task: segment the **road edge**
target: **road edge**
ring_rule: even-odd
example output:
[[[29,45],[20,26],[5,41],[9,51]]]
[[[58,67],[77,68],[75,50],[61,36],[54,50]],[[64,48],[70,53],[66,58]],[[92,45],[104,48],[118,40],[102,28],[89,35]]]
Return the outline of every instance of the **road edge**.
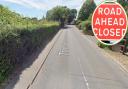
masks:
[[[27,87],[26,89],[29,89],[30,87],[34,82],[40,72],[40,71],[42,68],[47,59],[47,58],[51,52],[55,45],[58,40],[59,39],[62,32],[62,31],[61,29],[58,33],[53,39],[51,43],[52,45],[47,54],[46,55],[46,56],[40,67],[37,72],[32,81]],[[49,43],[48,45],[50,45]],[[53,43],[53,41],[54,41],[54,42]],[[45,48],[45,50],[46,50],[46,49]]]
[[[29,89],[30,85],[31,86],[38,75],[38,74],[42,68],[44,63],[45,63],[46,60],[48,56],[53,48],[55,44],[59,38],[62,32],[62,30],[60,29],[53,38],[46,46],[40,53],[39,55],[35,60],[31,66],[23,70],[21,74],[19,75],[17,76],[19,76],[18,81],[17,80],[15,84],[15,78],[14,81],[10,82],[5,88],[6,89]],[[31,59],[32,57],[30,56],[29,58]]]
[[[123,65],[124,64],[119,61],[115,59],[115,58],[105,51],[105,49],[104,49],[98,48],[105,53],[105,54],[109,56],[106,57],[111,57],[114,62],[117,63],[128,75],[128,69]],[[75,26],[80,33],[85,37],[87,36]],[[92,41],[91,39],[90,41]],[[89,40],[89,39],[88,38],[88,40]]]

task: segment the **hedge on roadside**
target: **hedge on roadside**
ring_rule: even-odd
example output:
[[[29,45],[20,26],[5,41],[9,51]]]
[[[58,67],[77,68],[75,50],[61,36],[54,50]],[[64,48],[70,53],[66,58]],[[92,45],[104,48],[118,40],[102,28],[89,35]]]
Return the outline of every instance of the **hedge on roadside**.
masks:
[[[84,21],[81,23],[81,27],[84,33],[90,35],[94,35],[92,30],[91,21],[87,20],[88,21]]]
[[[57,32],[59,28],[59,24],[54,22],[54,23],[45,24],[43,25],[42,23],[42,27],[35,28],[21,29],[17,29],[9,30],[11,29],[4,30],[0,30],[0,83],[6,78],[12,69],[14,69],[15,65],[20,64],[18,63],[22,63],[22,61],[26,61],[24,59],[26,55],[30,55],[33,51],[39,47],[50,38],[54,36]]]
[[[76,24],[76,25],[81,31],[82,29],[84,33],[90,35],[94,35],[92,29],[91,21],[92,19],[92,13],[87,20],[83,21],[78,20]]]
[[[79,20],[75,22],[76,26],[81,30],[81,20],[80,22]]]

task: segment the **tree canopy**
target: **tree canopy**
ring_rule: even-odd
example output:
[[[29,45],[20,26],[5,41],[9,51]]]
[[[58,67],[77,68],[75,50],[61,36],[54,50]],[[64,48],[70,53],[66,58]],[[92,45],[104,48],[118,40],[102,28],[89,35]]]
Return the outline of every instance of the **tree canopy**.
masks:
[[[126,0],[117,0],[124,8],[128,16],[128,1]]]
[[[75,9],[71,9],[70,12],[68,19],[68,23],[71,23],[74,19],[75,17],[76,19],[77,14],[77,10]]]
[[[64,24],[69,22],[69,23],[73,21],[76,16],[77,12],[77,10],[75,9],[70,9],[65,6],[57,6],[47,12],[46,17],[49,21],[50,20],[59,21],[61,24],[61,26],[64,26]]]
[[[81,8],[79,13],[78,16],[78,20],[82,20],[81,21],[87,20],[90,15],[94,10],[96,8],[96,4],[95,4],[94,0],[86,0]]]

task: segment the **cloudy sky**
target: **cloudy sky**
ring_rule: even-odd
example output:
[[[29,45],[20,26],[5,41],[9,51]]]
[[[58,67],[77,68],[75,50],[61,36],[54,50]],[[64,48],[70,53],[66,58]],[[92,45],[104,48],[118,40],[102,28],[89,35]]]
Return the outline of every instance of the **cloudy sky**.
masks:
[[[76,8],[78,11],[85,0],[0,0],[0,4],[4,5],[5,6],[14,11],[16,11],[16,12],[21,14],[25,16],[34,17],[42,18],[43,15],[44,17],[47,11],[48,10],[58,5],[68,6],[70,8]],[[95,0],[96,4],[98,4],[102,1],[104,0]]]

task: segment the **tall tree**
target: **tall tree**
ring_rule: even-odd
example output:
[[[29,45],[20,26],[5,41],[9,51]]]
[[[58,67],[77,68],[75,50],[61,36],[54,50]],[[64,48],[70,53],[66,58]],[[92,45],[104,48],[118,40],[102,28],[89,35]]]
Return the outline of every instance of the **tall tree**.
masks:
[[[84,21],[84,20],[88,19],[88,18],[92,12],[93,12],[96,7],[96,5],[94,1],[95,0],[86,0],[81,9],[80,10],[79,14],[78,15],[78,20]]]

